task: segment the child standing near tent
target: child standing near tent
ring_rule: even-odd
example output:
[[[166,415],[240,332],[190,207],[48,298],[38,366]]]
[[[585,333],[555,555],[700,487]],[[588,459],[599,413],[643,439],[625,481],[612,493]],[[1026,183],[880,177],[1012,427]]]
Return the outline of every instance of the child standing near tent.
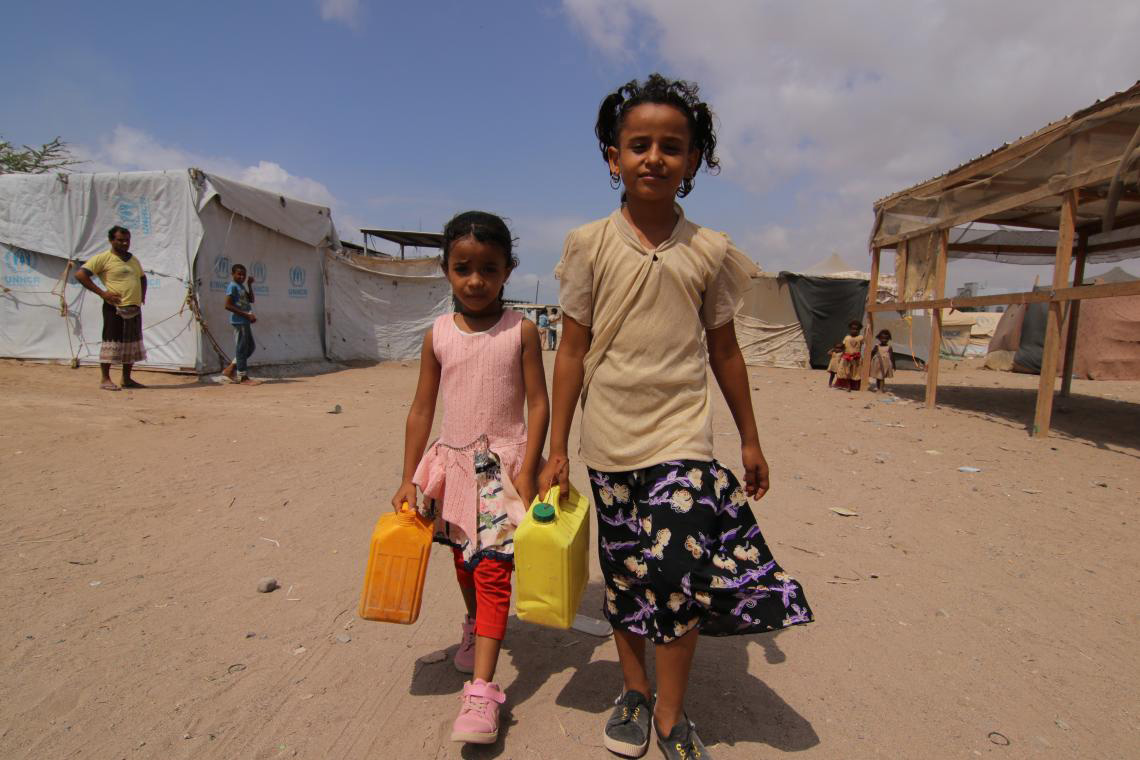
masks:
[[[406,424],[403,481],[391,501],[394,509],[417,503],[417,485],[426,499],[420,511],[436,520],[436,541],[452,547],[457,579],[467,610],[453,666],[474,677],[464,685],[460,712],[452,727],[452,741],[492,744],[498,736],[499,706],[506,698],[493,679],[509,613],[514,532],[533,498],[549,413],[538,331],[534,324],[502,304],[503,285],[519,262],[512,252],[513,240],[505,221],[487,212],[471,211],[457,215],[444,227],[441,265],[451,285],[457,312],[438,317],[424,338],[418,384]],[[440,437],[427,448],[439,393],[445,402]]]
[[[843,347],[842,342],[835,344],[829,351],[830,358],[827,370],[829,374],[829,378],[828,387],[834,387],[835,378],[839,368],[839,364],[843,351]]]
[[[598,518],[600,558],[605,585],[605,615],[613,627],[624,685],[603,733],[604,746],[616,753],[637,758],[647,750],[652,726],[666,758],[709,757],[683,707],[697,636],[760,633],[812,620],[801,587],[774,562],[747,502],[768,491],[768,467],[759,442],[745,365],[734,333],[734,316],[756,266],[722,234],[689,222],[674,199],[689,193],[701,162],[717,167],[712,112],[698,97],[697,85],[653,75],[644,84],[633,80],[602,100],[595,131],[615,189],[624,185],[623,204],[609,216],[570,232],[558,267],[563,325],[554,374],[550,460],[538,478],[541,490],[556,482],[564,495],[569,485],[568,436],[577,401],[583,399],[580,454],[588,469]],[[712,403],[706,372],[710,364],[740,432],[745,485],[713,458]],[[656,689],[649,682],[645,661],[647,639],[655,643]]]
[[[870,367],[870,377],[876,380],[876,391],[882,392],[885,387],[885,379],[894,377],[894,359],[891,347],[892,336],[889,330],[883,329],[876,335],[878,342],[873,348]]]
[[[842,343],[843,352],[840,357],[837,374],[837,387],[845,387],[848,392],[858,387],[860,373],[863,341],[862,326],[860,322],[855,319],[848,323],[849,334],[843,338]]]
[[[255,279],[247,276],[245,265],[235,263],[231,268],[232,281],[227,285],[225,309],[230,312],[230,321],[235,333],[235,357],[221,373],[233,383],[250,382],[247,361],[256,348],[252,332],[252,324],[258,320],[251,310],[255,299],[252,287]]]

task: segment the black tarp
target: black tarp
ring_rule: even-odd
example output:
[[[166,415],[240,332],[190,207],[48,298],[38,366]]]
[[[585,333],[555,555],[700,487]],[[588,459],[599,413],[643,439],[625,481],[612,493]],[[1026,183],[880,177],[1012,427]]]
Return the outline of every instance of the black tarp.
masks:
[[[828,351],[848,333],[847,325],[852,320],[862,321],[866,306],[869,280],[809,276],[782,271],[779,275],[780,280],[787,283],[795,312],[802,328],[808,348],[811,367],[819,369],[827,368],[830,358]]]
[[[1015,371],[1039,374],[1041,370],[1048,314],[1048,305],[1044,303],[1031,303],[1026,305],[1025,315],[1023,319],[1020,343],[1013,360]]]

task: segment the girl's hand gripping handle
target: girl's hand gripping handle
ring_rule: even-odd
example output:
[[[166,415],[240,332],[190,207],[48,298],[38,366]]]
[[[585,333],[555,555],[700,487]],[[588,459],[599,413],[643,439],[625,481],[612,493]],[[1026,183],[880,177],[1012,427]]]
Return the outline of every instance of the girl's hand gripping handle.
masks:
[[[393,511],[398,513],[401,509],[402,504],[416,510],[417,503],[417,492],[415,484],[410,481],[405,481],[399,488],[391,500]]]
[[[569,458],[564,455],[552,455],[539,474],[538,481],[539,493],[548,494],[551,489],[557,487],[559,500],[565,498],[569,492]]]

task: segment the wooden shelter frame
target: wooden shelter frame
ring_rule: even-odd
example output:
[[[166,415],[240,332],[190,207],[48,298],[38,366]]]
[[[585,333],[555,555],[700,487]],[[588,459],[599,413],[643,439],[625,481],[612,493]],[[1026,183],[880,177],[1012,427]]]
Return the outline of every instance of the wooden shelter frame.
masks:
[[[1070,395],[1080,306],[1083,299],[1140,295],[1140,281],[1084,285],[1084,271],[1087,260],[1115,261],[1140,256],[1140,188],[1126,180],[1140,157],[1140,81],[1131,88],[931,180],[875,202],[875,221],[870,240],[871,264],[864,345],[871,346],[877,312],[931,310],[931,349],[926,368],[926,407],[934,408],[937,396],[943,309],[1036,303],[1048,303],[1044,350],[1031,435],[1044,439],[1049,432],[1063,336],[1064,340],[1061,396]],[[1014,263],[1037,263],[1043,253],[1052,253],[1053,275],[1049,290],[959,298],[944,297],[948,260],[956,253],[961,257],[984,252]],[[882,250],[895,250],[897,271],[906,273],[907,242],[933,235],[937,241],[933,271],[926,289],[931,297],[905,301],[905,282],[899,277],[899,301],[875,303]],[[991,243],[981,245],[951,242],[951,229],[976,222],[1056,232],[1056,246]],[[871,352],[864,350],[860,372],[863,390],[868,388]],[[1075,260],[1071,287],[1069,271]],[[1035,261],[1016,262],[1018,256]],[[1067,317],[1068,332],[1061,335]]]

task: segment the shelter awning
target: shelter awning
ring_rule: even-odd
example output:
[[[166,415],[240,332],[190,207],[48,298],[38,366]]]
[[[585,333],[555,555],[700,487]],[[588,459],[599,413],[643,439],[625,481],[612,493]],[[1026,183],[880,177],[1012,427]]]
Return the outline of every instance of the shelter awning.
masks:
[[[363,228],[360,230],[363,235],[377,237],[397,244],[403,247],[419,247],[442,248],[443,235],[439,233],[412,231],[405,231],[386,229]]]
[[[1132,87],[973,160],[945,174],[883,198],[875,204],[876,220],[871,239],[872,248],[893,249],[902,241],[950,228],[952,244],[960,232],[963,238],[950,246],[951,256],[994,259],[1010,263],[1051,263],[1055,252],[1056,231],[1061,225],[1061,193],[1072,190],[1079,191],[1076,207],[1076,233],[1088,237],[1088,263],[1107,263],[1140,256],[1140,187],[1134,170],[1140,151],[1140,81]],[[953,229],[970,223],[1022,228],[980,231]],[[1105,233],[1107,216],[1113,216],[1113,232]],[[1046,235],[1036,235],[1034,230],[1045,230]]]

